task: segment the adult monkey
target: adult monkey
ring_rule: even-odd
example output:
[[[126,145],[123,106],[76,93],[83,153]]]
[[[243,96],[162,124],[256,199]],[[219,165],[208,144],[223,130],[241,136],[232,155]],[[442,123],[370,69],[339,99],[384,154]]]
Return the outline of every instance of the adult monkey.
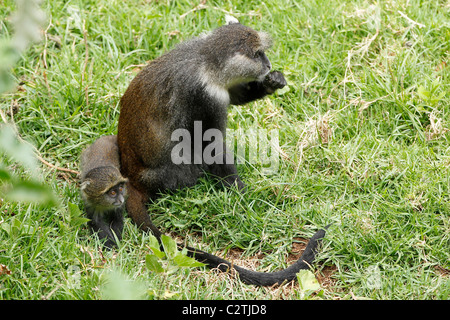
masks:
[[[272,39],[265,33],[256,31],[238,23],[231,23],[217,29],[210,33],[180,44],[174,49],[154,60],[133,79],[120,102],[121,106],[118,129],[118,141],[123,175],[129,179],[127,207],[128,215],[141,229],[152,232],[159,239],[162,233],[154,226],[147,212],[146,203],[150,200],[156,198],[158,193],[165,190],[172,190],[194,185],[204,172],[208,172],[222,180],[225,185],[244,189],[245,185],[238,176],[235,165],[227,163],[224,151],[222,161],[210,164],[200,161],[205,144],[199,149],[192,146],[189,159],[185,163],[175,164],[171,158],[172,150],[179,141],[171,141],[172,133],[178,129],[183,129],[194,137],[194,123],[201,123],[201,135],[209,129],[217,129],[225,136],[228,105],[233,104],[240,105],[264,97],[287,84],[281,72],[276,71],[270,72],[271,65],[264,51],[270,47]],[[325,235],[325,230],[319,230],[311,239],[304,253],[296,263],[281,271],[269,273],[256,272],[233,266],[242,281],[249,284],[262,285],[272,285],[295,279],[297,272],[301,269],[307,269],[314,258],[318,242]],[[211,267],[216,267],[226,272],[231,266],[230,262],[199,250],[187,247],[189,255]]]

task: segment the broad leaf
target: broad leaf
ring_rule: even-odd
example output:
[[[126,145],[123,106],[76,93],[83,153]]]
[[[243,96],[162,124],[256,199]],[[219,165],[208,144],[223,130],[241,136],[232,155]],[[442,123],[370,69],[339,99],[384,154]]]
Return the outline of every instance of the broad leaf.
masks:
[[[70,216],[70,225],[74,227],[80,226],[81,225],[90,221],[90,219],[83,217],[83,213],[82,212],[77,205],[69,202],[68,204],[68,208]]]
[[[173,239],[168,236],[162,234],[161,239],[164,248],[164,252],[165,252],[168,258],[172,258],[176,256],[177,252],[177,247],[176,243]]]
[[[316,291],[320,289],[320,285],[319,283],[312,272],[308,270],[300,270],[297,274],[297,279],[300,286],[301,290],[305,292],[312,291]]]
[[[155,255],[147,254],[145,258],[147,268],[152,271],[157,273],[161,273],[165,271]]]
[[[13,181],[12,185],[5,186],[0,192],[7,200],[12,201],[20,202],[35,203],[48,206],[54,206],[58,203],[51,189],[47,186],[39,182],[23,180],[18,181]]]
[[[7,155],[23,165],[34,173],[38,169],[37,162],[36,158],[30,145],[20,141],[17,138],[13,128],[9,125],[2,125],[0,128],[0,150],[4,151]]]
[[[201,267],[206,265],[200,262],[199,262],[192,258],[182,254],[183,253],[179,253],[173,258],[173,262],[178,265],[176,266],[183,267]]]

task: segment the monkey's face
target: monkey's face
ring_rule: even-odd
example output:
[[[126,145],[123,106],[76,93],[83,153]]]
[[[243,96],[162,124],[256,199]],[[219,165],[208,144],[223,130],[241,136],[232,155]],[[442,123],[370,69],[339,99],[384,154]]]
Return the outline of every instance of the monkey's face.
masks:
[[[97,185],[93,182],[89,181],[88,180],[87,187],[82,188],[82,196],[85,201],[86,205],[90,207],[99,212],[107,211],[115,209],[120,207],[124,205],[127,195],[127,191],[126,187],[125,182],[121,182],[106,190],[103,189],[104,185]]]
[[[124,204],[126,196],[126,187],[124,183],[120,183],[115,186],[111,188],[106,192],[103,195],[103,200],[105,204],[111,206],[116,207],[120,207]]]
[[[262,81],[269,72],[271,68],[271,64],[265,53],[260,49],[249,53],[245,53],[238,52],[232,57],[228,60],[224,71],[229,78],[228,85],[231,86],[237,83],[244,82],[257,81]]]
[[[115,209],[116,207],[120,207],[124,204],[127,192],[126,187],[127,179],[122,177],[118,169],[112,166],[96,167],[89,171],[86,175],[80,186],[82,196],[88,206],[92,207],[99,211]]]
[[[231,54],[226,62],[225,68],[225,72],[234,77],[232,85],[238,82],[262,81],[270,71],[271,67],[271,64],[264,51],[269,48],[271,44],[270,37],[265,33],[251,30],[240,34],[239,40],[233,41],[233,45],[230,47],[234,47],[236,42],[240,44],[237,51],[236,50]]]
[[[271,38],[266,32],[259,32],[240,24],[231,24],[216,29],[209,37],[205,38],[205,48],[203,52],[210,58],[210,64],[216,64],[216,73],[215,78],[220,78],[226,87],[230,87],[239,83],[254,81],[262,81],[269,72],[271,68],[271,64],[264,51],[271,47]],[[208,65],[206,69],[211,69]]]

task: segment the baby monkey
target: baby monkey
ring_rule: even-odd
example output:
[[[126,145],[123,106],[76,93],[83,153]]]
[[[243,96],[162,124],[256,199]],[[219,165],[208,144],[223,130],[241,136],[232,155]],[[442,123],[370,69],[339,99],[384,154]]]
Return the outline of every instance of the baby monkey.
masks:
[[[116,245],[116,238],[120,241],[124,222],[123,212],[125,208],[125,202],[127,194],[127,189],[126,184],[128,180],[121,175],[120,170],[120,162],[117,141],[117,136],[112,135],[101,137],[83,151],[81,158],[81,193],[85,206],[87,216],[90,220],[88,224],[93,233],[98,233],[98,237],[102,240],[106,240],[104,244],[105,248],[111,248]]]

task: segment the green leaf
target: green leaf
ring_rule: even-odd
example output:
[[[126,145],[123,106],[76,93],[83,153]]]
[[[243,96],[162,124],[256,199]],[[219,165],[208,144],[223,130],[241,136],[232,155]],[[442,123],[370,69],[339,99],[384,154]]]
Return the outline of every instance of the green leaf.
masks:
[[[20,233],[23,235],[30,235],[34,234],[36,230],[33,226],[26,224],[21,223]]]
[[[68,203],[68,207],[69,213],[71,218],[79,217],[83,214],[77,205],[70,202]]]
[[[159,242],[155,236],[151,235],[149,235],[150,244],[149,245],[150,248],[157,257],[157,258],[162,259],[166,257],[166,256],[165,252],[161,251]]]
[[[8,39],[2,38],[0,41],[0,94],[7,91],[12,90],[15,84],[14,78],[11,74],[11,69],[20,57],[19,52],[12,46],[12,41]]]
[[[307,270],[300,270],[297,274],[297,279],[300,287],[302,291],[309,292],[316,291],[320,289],[320,285],[315,276],[311,271]]]
[[[165,252],[168,258],[172,258],[176,256],[177,252],[177,247],[176,243],[173,239],[168,236],[162,234],[161,239],[164,248],[164,252]]]
[[[9,236],[11,236],[12,230],[13,230],[11,224],[6,222],[4,222],[0,224],[0,228],[4,230]]]
[[[5,168],[0,168],[0,181],[10,181],[11,179],[11,175],[9,171]]]
[[[187,199],[187,203],[188,202],[198,205],[202,205],[207,203],[208,201],[209,203],[210,198],[207,196],[204,197],[199,199]]]
[[[158,273],[161,273],[165,271],[155,255],[147,254],[145,258],[147,268],[151,271]]]
[[[277,90],[275,93],[280,96],[285,94],[290,91],[290,86],[289,84],[287,85],[286,86],[282,88]]]
[[[444,98],[447,92],[443,91],[436,95],[436,91],[438,90],[440,86],[439,82],[435,80],[432,84],[432,90],[430,91],[425,89],[425,87],[421,86],[418,87],[417,92],[419,97],[426,102],[430,103],[433,105],[437,104],[438,102]]]
[[[182,267],[201,267],[206,265],[202,263],[197,261],[196,260],[181,253],[178,253],[173,259],[173,261],[177,266]]]
[[[51,189],[47,186],[39,182],[23,180],[14,181],[0,191],[6,199],[10,201],[21,202],[33,203],[40,204],[46,206],[57,206],[57,201]]]
[[[431,92],[427,90],[422,86],[419,86],[417,92],[419,96],[422,100],[427,101],[429,100],[431,96]]]
[[[435,104],[441,100],[443,99],[446,94],[446,91],[444,91],[440,93],[439,92],[438,96],[433,96],[433,98],[431,100],[432,103]]]
[[[77,205],[69,202],[68,205],[68,209],[70,217],[70,225],[74,227],[77,227],[90,221],[90,219],[84,217],[82,212]]]
[[[157,258],[162,259],[166,257],[166,256],[165,252],[162,251],[155,247],[151,246],[150,247],[150,248],[154,254]]]
[[[0,131],[0,150],[3,150],[7,155],[27,168],[33,172],[38,168],[36,158],[30,145],[19,141],[17,138],[13,128],[9,125],[2,125]]]
[[[149,239],[150,243],[149,246],[152,247],[158,248],[159,246],[159,242],[155,236],[151,234],[149,235]]]
[[[21,221],[15,218],[12,218],[10,222],[10,223],[5,222],[1,224],[0,225],[1,229],[2,229],[7,232],[7,233],[10,237],[14,236],[23,235],[32,235],[36,230],[34,227],[27,224],[22,223]]]
[[[145,298],[146,290],[145,285],[141,282],[130,279],[127,275],[122,273],[118,271],[113,271],[106,275],[105,276],[106,280],[104,284],[100,288],[100,292],[102,299],[119,300],[134,300],[141,299]]]

